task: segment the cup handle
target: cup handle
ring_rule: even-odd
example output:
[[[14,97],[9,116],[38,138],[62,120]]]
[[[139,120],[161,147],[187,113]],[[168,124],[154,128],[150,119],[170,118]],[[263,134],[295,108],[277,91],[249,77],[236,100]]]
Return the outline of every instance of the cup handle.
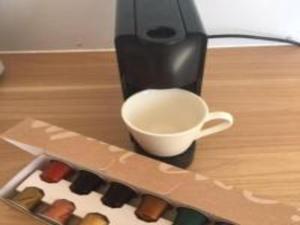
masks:
[[[222,122],[221,123],[205,129],[198,131],[200,132],[196,135],[196,139],[198,139],[216,133],[223,131],[229,128],[233,125],[233,117],[231,114],[224,112],[212,112],[214,113],[209,113],[207,117],[205,119],[205,123],[215,120],[220,120],[224,121]]]

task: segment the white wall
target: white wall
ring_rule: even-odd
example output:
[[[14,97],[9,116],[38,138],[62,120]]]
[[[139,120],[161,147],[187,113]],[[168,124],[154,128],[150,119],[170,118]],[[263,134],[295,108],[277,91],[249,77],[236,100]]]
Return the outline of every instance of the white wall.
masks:
[[[0,0],[0,50],[4,51],[19,50],[48,50],[71,49],[93,49],[112,48],[115,0]],[[209,34],[230,33],[245,33],[266,35],[292,38],[300,41],[300,0],[196,0],[202,19]],[[233,39],[235,40],[220,40],[212,42],[214,46],[260,44],[265,42],[246,41]]]
[[[63,49],[83,49],[106,48],[112,47],[112,41],[114,21],[114,1],[110,0],[0,0],[0,50],[30,50]]]
[[[196,0],[199,11],[205,25],[206,29],[209,34],[230,33],[238,33],[255,34],[271,36],[294,39],[300,41],[300,0]],[[267,42],[259,42],[253,41],[232,39],[234,40],[222,40],[214,43],[214,45],[260,44],[263,44]]]

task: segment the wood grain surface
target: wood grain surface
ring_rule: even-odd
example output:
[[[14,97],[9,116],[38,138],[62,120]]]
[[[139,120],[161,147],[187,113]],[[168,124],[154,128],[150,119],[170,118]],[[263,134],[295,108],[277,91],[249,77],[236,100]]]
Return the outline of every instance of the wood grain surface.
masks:
[[[267,47],[259,48],[211,49],[208,54],[203,92],[203,96],[210,106],[212,111],[219,110],[231,112],[235,117],[235,124],[233,128],[227,131],[204,139],[199,142],[195,160],[190,169],[221,180],[226,183],[283,201],[288,204],[300,207],[300,49],[295,47]],[[42,54],[20,54],[0,55],[6,66],[6,75],[0,79],[0,133],[26,117],[32,117],[44,120],[101,140],[123,147],[132,149],[125,127],[122,122],[119,113],[122,100],[117,67],[114,53],[102,53]],[[7,145],[0,144],[0,184],[2,184],[29,160],[30,156]],[[9,208],[0,204],[0,225],[25,225],[34,224],[31,220]]]

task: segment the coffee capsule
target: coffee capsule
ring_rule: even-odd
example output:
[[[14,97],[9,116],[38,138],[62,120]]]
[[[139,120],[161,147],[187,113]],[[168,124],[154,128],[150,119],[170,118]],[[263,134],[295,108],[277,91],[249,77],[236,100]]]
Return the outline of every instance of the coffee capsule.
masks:
[[[46,219],[46,220],[60,224],[66,224],[66,223],[70,218],[75,210],[75,205],[71,202],[67,200],[61,199],[60,200],[56,200],[53,204],[46,209],[45,210],[44,212],[40,213],[40,216]]]
[[[74,181],[70,187],[71,191],[77,194],[81,195],[85,195],[95,190],[100,186],[106,182],[101,178],[97,176],[97,175],[87,171],[82,170],[78,172],[78,176],[75,181]]]
[[[22,191],[12,198],[12,202],[13,201],[21,207],[28,210],[32,210],[37,206],[39,205],[41,201],[44,196],[44,192],[41,190],[35,187],[28,187]]]
[[[137,209],[136,212],[135,211],[137,217],[142,220],[148,222],[153,222],[157,221],[170,206],[169,206],[168,202],[165,201],[159,198],[149,195],[143,195],[142,198],[142,200]]]
[[[65,178],[66,178],[72,174],[73,170],[71,167],[64,163],[54,160],[53,160],[49,162],[49,163],[43,170],[41,175],[41,179],[46,182],[49,183],[57,183],[61,180]]]
[[[172,225],[203,225],[207,224],[208,220],[207,217],[195,210],[187,208],[178,208],[177,211],[177,213],[174,224]]]
[[[119,208],[123,206],[125,204],[129,202],[132,198],[136,197],[136,192],[132,189],[131,188],[119,183],[113,182],[112,181],[109,188],[105,194],[102,198],[102,202],[106,205],[113,208]]]
[[[88,213],[80,223],[79,225],[108,225],[109,223],[109,221],[106,216],[96,213],[90,213],[89,215]]]

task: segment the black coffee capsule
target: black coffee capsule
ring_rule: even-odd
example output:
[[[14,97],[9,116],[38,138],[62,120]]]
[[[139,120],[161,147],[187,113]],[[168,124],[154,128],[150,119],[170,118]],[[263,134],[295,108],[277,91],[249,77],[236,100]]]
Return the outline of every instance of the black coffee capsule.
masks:
[[[102,198],[102,202],[106,205],[113,208],[119,208],[123,206],[125,204],[129,202],[132,198],[136,197],[136,192],[132,189],[131,188],[119,183],[113,182],[112,181],[109,188],[105,194]]]
[[[78,176],[75,180],[70,187],[71,191],[74,193],[81,195],[86,195],[90,193],[98,188],[103,184],[105,183],[105,181],[97,175],[87,171],[82,170],[78,172]]]

